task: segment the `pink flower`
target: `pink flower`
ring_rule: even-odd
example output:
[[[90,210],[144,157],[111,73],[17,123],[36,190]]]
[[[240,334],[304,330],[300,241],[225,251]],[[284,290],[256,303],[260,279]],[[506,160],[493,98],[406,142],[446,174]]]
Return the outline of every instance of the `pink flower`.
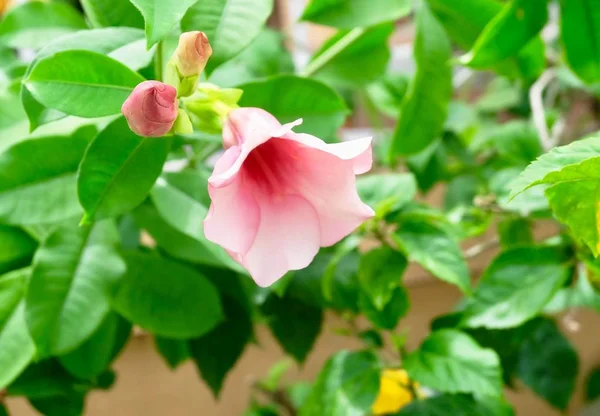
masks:
[[[212,54],[212,49],[205,33],[197,31],[187,32],[180,35],[178,47],[175,52],[175,63],[180,74],[182,77],[198,76],[204,69],[208,60]]]
[[[158,137],[163,136],[170,131],[178,115],[177,92],[175,88],[169,85],[156,81],[145,81],[138,84],[124,103],[121,110],[126,119],[131,130],[138,135],[149,137]]]
[[[355,186],[355,175],[367,172],[372,164],[371,138],[367,138],[343,143],[327,144],[315,136],[291,132],[293,127],[301,124],[301,120],[282,126],[269,112],[256,108],[239,108],[231,112],[223,130],[225,152],[217,162],[209,182],[209,192],[212,202],[209,212],[204,222],[204,230],[206,238],[225,248],[233,258],[247,269],[258,285],[268,287],[290,270],[302,269],[309,265],[321,246],[330,246],[341,240],[375,213],[359,199]]]

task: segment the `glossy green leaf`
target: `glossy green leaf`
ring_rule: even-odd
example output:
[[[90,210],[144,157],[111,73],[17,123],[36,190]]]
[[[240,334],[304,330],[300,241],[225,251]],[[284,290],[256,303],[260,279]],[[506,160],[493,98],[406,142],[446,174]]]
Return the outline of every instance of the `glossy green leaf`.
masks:
[[[378,359],[370,352],[358,352],[340,351],[327,361],[319,374],[310,394],[306,401],[299,411],[299,416],[311,416],[315,415],[332,416],[362,416],[368,414],[379,390],[379,367]]]
[[[271,14],[273,7],[273,0],[202,0],[195,3],[184,16],[181,22],[182,31],[203,30],[209,38],[213,53],[208,65],[215,67],[237,55],[257,37],[263,28],[267,19]]]
[[[315,342],[321,330],[323,318],[322,310],[298,300],[288,296],[280,297],[272,294],[262,306],[261,309],[267,320],[267,323],[271,331],[286,353],[292,356],[297,362],[301,363],[305,361]]]
[[[406,16],[411,12],[412,6],[411,2],[407,0],[385,0],[374,2],[367,0],[311,0],[300,19],[332,27],[345,28],[363,27],[372,26],[384,22],[394,21]]]
[[[0,44],[4,44],[14,48],[32,48],[39,49],[54,39],[67,33],[86,28],[85,21],[77,11],[66,3],[62,2],[39,2],[27,2],[17,7],[12,8],[0,21]]]
[[[407,355],[404,361],[404,367],[411,378],[428,387],[447,393],[472,393],[483,396],[500,396],[502,392],[502,370],[498,356],[493,350],[483,348],[465,333],[451,329],[443,329],[430,334],[417,350]]]
[[[90,23],[95,27],[123,26],[139,28],[144,28],[144,21],[142,16],[130,1],[118,0],[82,0],[81,4]]]
[[[458,244],[448,232],[434,223],[414,220],[408,220],[401,223],[393,238],[404,251],[410,260],[418,263],[427,270],[440,279],[457,286],[465,293],[470,292],[470,281],[468,268]]]
[[[91,337],[83,343],[80,347],[66,355],[59,357],[60,362],[73,376],[83,379],[90,379],[98,376],[108,369],[111,363],[124,346],[129,337],[131,330],[131,324],[126,321],[114,312],[110,312],[106,317],[102,323]]]
[[[317,69],[311,72],[313,77],[329,84],[349,87],[365,85],[378,79],[385,73],[390,56],[388,41],[394,29],[394,25],[385,23],[362,30],[355,36],[356,31],[342,30],[326,40],[322,47],[314,54],[312,60],[307,67],[307,71],[320,60],[324,59],[336,48],[343,43],[345,47]],[[351,41],[346,40],[351,36]],[[358,66],[361,70],[357,71]]]
[[[16,144],[0,155],[0,219],[7,223],[29,225],[56,222],[80,215],[81,209],[77,201],[75,173],[91,136],[95,130],[87,128],[70,137],[48,137],[24,141]]]
[[[120,215],[133,209],[144,200],[161,172],[169,151],[171,143],[169,139],[141,137],[133,133],[129,128],[125,119],[120,117],[103,130],[90,144],[81,163],[78,174],[78,194],[80,202],[85,211],[85,221]]]
[[[368,298],[364,292],[360,292],[358,304],[361,311],[376,327],[389,330],[395,329],[400,319],[408,313],[410,303],[407,291],[404,287],[398,286],[390,293],[390,298],[383,308],[378,308],[369,297]]]
[[[467,395],[449,395],[445,394],[414,401],[402,409],[393,416],[439,416],[443,415],[462,416],[514,416],[515,414],[512,408],[503,401],[486,398],[478,401]]]
[[[154,338],[156,348],[167,364],[171,369],[175,369],[190,358],[190,352],[188,342],[184,340],[166,338],[158,336]]]
[[[439,137],[442,132],[452,92],[452,75],[451,66],[447,63],[451,56],[451,46],[444,29],[432,13],[427,3],[423,3],[417,14],[417,30],[414,48],[414,55],[417,66],[416,74],[412,80],[402,106],[399,118],[390,149],[391,155],[394,159],[399,155],[406,155],[419,153]]]
[[[24,298],[26,293],[30,269],[22,269],[0,276],[0,366],[2,370],[0,374],[0,388],[4,388],[12,382],[25,368],[33,358],[35,353],[35,346],[29,334],[25,320],[25,305]]]
[[[600,82],[600,10],[595,0],[582,0],[576,1],[560,0],[560,31],[566,60],[570,68],[586,83]]]
[[[404,173],[388,173],[384,174],[377,174],[358,176],[356,183],[357,189],[362,201],[373,208],[376,212],[377,216],[381,218],[392,212],[397,211],[413,200],[416,195],[417,189],[415,178],[412,174]]]
[[[321,82],[292,75],[282,75],[246,84],[239,87],[245,91],[238,105],[245,107],[258,107],[270,112],[282,123],[290,122],[303,118],[303,124],[294,128],[294,131],[309,133],[326,140],[334,137],[337,130],[342,126],[348,113],[348,109],[340,96],[333,90]]]
[[[31,236],[21,229],[5,225],[0,225],[0,274],[15,268],[27,266],[29,264],[34,252],[37,247],[37,242]]]
[[[571,268],[566,264],[568,259],[559,249],[552,247],[519,247],[503,252],[492,262],[481,278],[472,297],[468,300],[464,309],[461,324],[469,327],[508,328],[517,326],[537,315],[571,275]]]
[[[118,236],[113,223],[105,221],[89,227],[79,227],[76,223],[59,227],[44,241],[36,254],[26,301],[27,324],[36,346],[39,358],[67,353],[78,347],[92,335],[101,324],[109,312],[108,293],[120,279],[125,270],[125,265],[113,247]]]
[[[190,340],[189,345],[190,354],[196,365],[200,374],[216,397],[219,393],[227,374],[234,366],[253,336],[253,325],[247,311],[239,304],[229,297],[223,297],[225,320],[210,332],[199,338]]]
[[[362,291],[370,300],[377,310],[382,310],[390,301],[398,285],[407,266],[407,259],[403,254],[386,246],[381,246],[368,252],[361,257],[358,273],[359,281],[361,285]]]
[[[469,53],[460,59],[463,64],[476,68],[485,68],[516,54],[537,36],[548,20],[548,0],[511,0],[486,26]]]
[[[220,297],[213,284],[200,273],[190,267],[165,259],[153,254],[131,253],[125,256],[127,272],[113,296],[111,304],[115,310],[132,322],[157,335],[177,339],[183,339],[205,334],[221,322],[223,318]]]
[[[136,85],[144,80],[140,75],[132,71],[120,62],[99,53],[82,50],[70,50],[55,53],[41,60],[37,63],[24,81],[25,85],[37,101],[47,107],[59,110],[68,114],[84,117],[98,117],[116,114],[120,113],[121,106]]]
[[[183,0],[175,1],[153,0],[129,0],[141,13],[145,21],[145,28],[148,48],[160,41],[173,31],[191,6],[195,4],[198,0]],[[199,30],[200,26],[189,30]]]

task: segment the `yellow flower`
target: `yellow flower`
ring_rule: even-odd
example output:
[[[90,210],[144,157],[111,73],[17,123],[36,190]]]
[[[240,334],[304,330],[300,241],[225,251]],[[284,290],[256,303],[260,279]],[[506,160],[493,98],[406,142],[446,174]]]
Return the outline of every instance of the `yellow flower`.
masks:
[[[382,371],[380,382],[380,388],[378,396],[372,407],[372,411],[375,416],[383,415],[397,412],[412,401],[414,397],[409,386],[410,380],[406,371],[402,369],[387,369]],[[413,382],[413,389],[418,390],[418,384]]]

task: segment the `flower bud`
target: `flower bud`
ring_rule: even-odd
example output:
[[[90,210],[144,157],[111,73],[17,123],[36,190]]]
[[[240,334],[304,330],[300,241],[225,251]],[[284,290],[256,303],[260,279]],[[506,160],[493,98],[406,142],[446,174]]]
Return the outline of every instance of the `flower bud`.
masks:
[[[209,58],[213,52],[205,33],[197,31],[183,33],[180,36],[178,46],[175,52],[174,61],[178,71],[183,78],[197,76],[203,71]]]
[[[145,81],[136,86],[136,87],[124,103],[121,110],[126,119],[131,130],[138,135],[149,137],[158,137],[163,136],[170,131],[178,115],[177,92],[174,87],[157,81]]]

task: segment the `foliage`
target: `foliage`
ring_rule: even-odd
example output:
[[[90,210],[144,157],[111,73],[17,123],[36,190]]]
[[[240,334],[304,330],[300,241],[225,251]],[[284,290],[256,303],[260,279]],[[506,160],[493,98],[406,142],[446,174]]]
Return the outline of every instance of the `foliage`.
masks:
[[[568,409],[579,367],[579,356],[555,318],[558,313],[578,307],[600,311],[600,296],[596,288],[600,270],[600,140],[596,110],[600,79],[600,10],[596,0],[310,0],[300,19],[336,29],[303,68],[296,68],[281,33],[265,27],[274,6],[273,0],[47,0],[14,5],[0,17],[0,396],[24,396],[42,415],[83,415],[88,392],[110,388],[118,376],[110,369],[137,327],[153,336],[157,352],[171,369],[190,361],[217,398],[231,370],[255,338],[255,327],[265,325],[287,355],[300,365],[308,359],[321,333],[330,330],[325,317],[338,314],[344,325],[337,333],[363,343],[360,349],[335,352],[311,383],[282,381],[292,362],[284,361],[254,385],[248,415],[355,416],[390,413],[399,416],[457,415],[508,416],[515,414],[503,391],[522,383],[556,409]],[[344,240],[322,249],[308,268],[289,273],[272,287],[258,288],[239,264],[204,236],[203,221],[209,211],[208,179],[214,155],[221,148],[222,104],[269,110],[282,124],[304,118],[297,130],[336,144],[352,110],[364,109],[375,133],[373,172],[357,178],[356,186],[363,201],[373,208],[375,215]],[[208,35],[213,51],[197,94],[180,100],[187,107],[193,129],[158,138],[136,136],[121,115],[121,105],[142,80],[167,80],[178,34],[200,29]],[[415,265],[464,297],[455,309],[431,322],[431,334],[419,341],[402,321],[411,310],[409,283],[403,276]],[[413,74],[389,69],[397,21],[414,21]],[[482,274],[470,269],[470,261],[492,247],[496,252]],[[590,373],[587,394],[590,400],[598,396],[599,372]],[[591,103],[585,124],[575,113]]]

